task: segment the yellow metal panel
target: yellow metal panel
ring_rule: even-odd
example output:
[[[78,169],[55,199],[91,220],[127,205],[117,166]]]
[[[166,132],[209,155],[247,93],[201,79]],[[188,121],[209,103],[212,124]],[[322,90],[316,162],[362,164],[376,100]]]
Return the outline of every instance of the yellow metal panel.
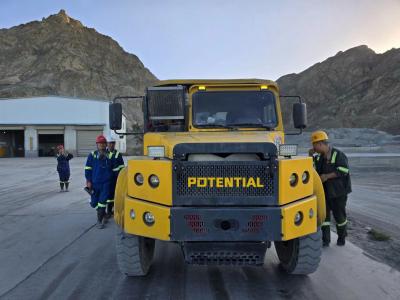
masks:
[[[138,200],[139,199],[133,199],[127,196],[125,199],[124,230],[127,233],[133,234],[141,236],[153,238],[161,240],[170,240],[170,209],[167,207]],[[155,223],[153,225],[149,226],[144,223],[143,216],[145,212],[150,212],[154,215],[155,219]],[[131,210],[134,210],[135,216],[134,220],[131,218]]]
[[[279,162],[279,204],[284,205],[293,201],[304,198],[313,194],[313,179],[314,175],[313,171],[312,158],[308,157],[297,157],[290,159],[280,159]],[[290,177],[294,172],[298,177],[298,181],[296,186],[292,187],[289,181]],[[302,175],[306,170],[309,174],[310,178],[307,184],[302,183]]]
[[[282,230],[282,240],[289,240],[316,232],[317,228],[317,218],[316,214],[317,206],[317,200],[315,196],[313,196],[303,200],[293,203],[287,205],[282,207],[282,224],[281,222]],[[294,223],[296,212],[301,212],[303,215],[303,220],[301,224],[297,225]],[[312,217],[310,217],[310,209],[313,209]]]
[[[227,143],[231,142],[240,143],[255,143],[274,142],[275,138],[279,137],[284,143],[284,137],[283,132],[279,131],[268,132],[266,131],[240,131],[242,130],[234,131],[222,131],[218,129],[210,129],[210,131],[194,132],[182,132],[176,133],[172,132],[158,133],[146,133],[144,136],[144,155],[148,155],[147,146],[164,146],[165,150],[165,157],[172,159],[173,157],[173,149],[176,144],[185,143]]]
[[[172,204],[172,162],[169,160],[157,160],[147,157],[142,157],[139,159],[135,158],[128,161],[128,194],[132,197],[171,206]],[[148,181],[149,177],[154,174],[158,176],[160,183],[158,187],[156,188],[151,187]],[[134,175],[140,172],[144,178],[144,183],[140,186],[134,182]]]
[[[323,185],[321,180],[318,174],[314,168],[313,170],[313,174],[314,178],[313,185],[314,194],[316,195],[317,199],[317,214],[318,226],[321,226],[324,221],[325,221],[326,215],[326,208],[325,195]]]
[[[114,219],[117,225],[118,225],[122,228],[124,228],[124,204],[125,198],[127,194],[127,185],[128,171],[126,167],[119,172],[119,174],[116,186],[114,198]]]

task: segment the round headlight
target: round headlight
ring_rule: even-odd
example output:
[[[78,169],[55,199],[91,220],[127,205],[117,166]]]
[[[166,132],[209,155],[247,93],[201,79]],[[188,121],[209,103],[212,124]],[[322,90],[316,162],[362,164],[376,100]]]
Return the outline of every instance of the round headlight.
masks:
[[[143,175],[140,173],[136,173],[134,177],[134,180],[137,185],[143,185],[144,179]]]
[[[134,210],[132,208],[130,211],[130,217],[132,220],[135,219],[136,215]]]
[[[310,176],[308,171],[304,171],[306,172],[303,172],[302,177],[302,182],[305,184],[309,182]]]
[[[154,215],[150,212],[145,212],[143,216],[143,219],[146,225],[151,226],[155,223],[155,219]]]
[[[157,176],[153,174],[153,176],[152,174],[149,178],[149,182],[150,186],[154,188],[158,187],[160,182],[158,176]]]
[[[294,173],[290,176],[289,181],[291,186],[293,187],[297,185],[298,179],[298,175]]]
[[[299,226],[302,223],[303,219],[303,213],[299,211],[299,212],[296,213],[294,220],[295,225]]]

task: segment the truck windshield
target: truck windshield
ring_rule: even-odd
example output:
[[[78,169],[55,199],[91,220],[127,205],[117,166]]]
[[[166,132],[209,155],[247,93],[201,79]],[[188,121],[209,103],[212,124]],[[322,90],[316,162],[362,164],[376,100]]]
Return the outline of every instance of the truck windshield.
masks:
[[[263,127],[269,129],[277,127],[277,119],[275,105],[275,98],[272,92],[268,91],[200,91],[193,94],[192,98],[193,122],[193,126],[197,127],[212,128],[222,128],[224,127],[229,128],[242,127],[246,128],[253,127]]]

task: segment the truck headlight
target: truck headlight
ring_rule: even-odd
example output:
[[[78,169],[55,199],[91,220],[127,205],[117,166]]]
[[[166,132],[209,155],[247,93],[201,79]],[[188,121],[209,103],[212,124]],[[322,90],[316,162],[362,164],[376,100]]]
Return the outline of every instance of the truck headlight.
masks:
[[[165,157],[165,148],[162,146],[148,146],[148,156],[151,157]]]
[[[294,219],[294,221],[295,225],[299,226],[302,223],[303,219],[303,213],[300,211],[298,211],[295,216]]]
[[[143,221],[144,221],[146,225],[151,226],[155,223],[155,219],[154,215],[150,212],[145,212],[143,216]]]
[[[302,182],[305,184],[309,182],[310,176],[308,171],[304,171],[306,172],[303,172],[302,177]]]
[[[289,179],[289,182],[292,187],[296,186],[298,181],[298,175],[295,173],[291,174],[291,175]]]
[[[130,211],[130,217],[133,221],[135,219],[136,215],[135,211],[132,209]]]
[[[158,177],[159,176],[157,176],[153,174],[153,176],[152,174],[149,178],[149,183],[151,187],[155,188],[159,186],[160,181]]]
[[[298,147],[296,144],[280,144],[279,147],[279,155],[281,156],[288,157],[295,156],[297,155],[297,151]]]
[[[135,180],[136,185],[143,185],[144,181],[144,178],[142,174],[140,173],[136,173],[134,177],[134,182]]]

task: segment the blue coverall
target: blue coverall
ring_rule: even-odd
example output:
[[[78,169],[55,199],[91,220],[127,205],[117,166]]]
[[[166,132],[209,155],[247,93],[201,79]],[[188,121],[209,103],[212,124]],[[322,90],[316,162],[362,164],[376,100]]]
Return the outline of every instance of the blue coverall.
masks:
[[[90,204],[93,208],[100,209],[105,209],[107,201],[109,198],[111,182],[113,178],[114,174],[113,175],[114,162],[112,158],[112,153],[106,151],[102,157],[98,151],[92,151],[88,156],[85,168],[85,174],[86,180],[91,182],[93,191]]]
[[[60,183],[69,183],[70,174],[70,170],[69,161],[70,160],[74,157],[73,156],[72,154],[62,155],[58,154],[57,157],[57,171],[59,174]]]

